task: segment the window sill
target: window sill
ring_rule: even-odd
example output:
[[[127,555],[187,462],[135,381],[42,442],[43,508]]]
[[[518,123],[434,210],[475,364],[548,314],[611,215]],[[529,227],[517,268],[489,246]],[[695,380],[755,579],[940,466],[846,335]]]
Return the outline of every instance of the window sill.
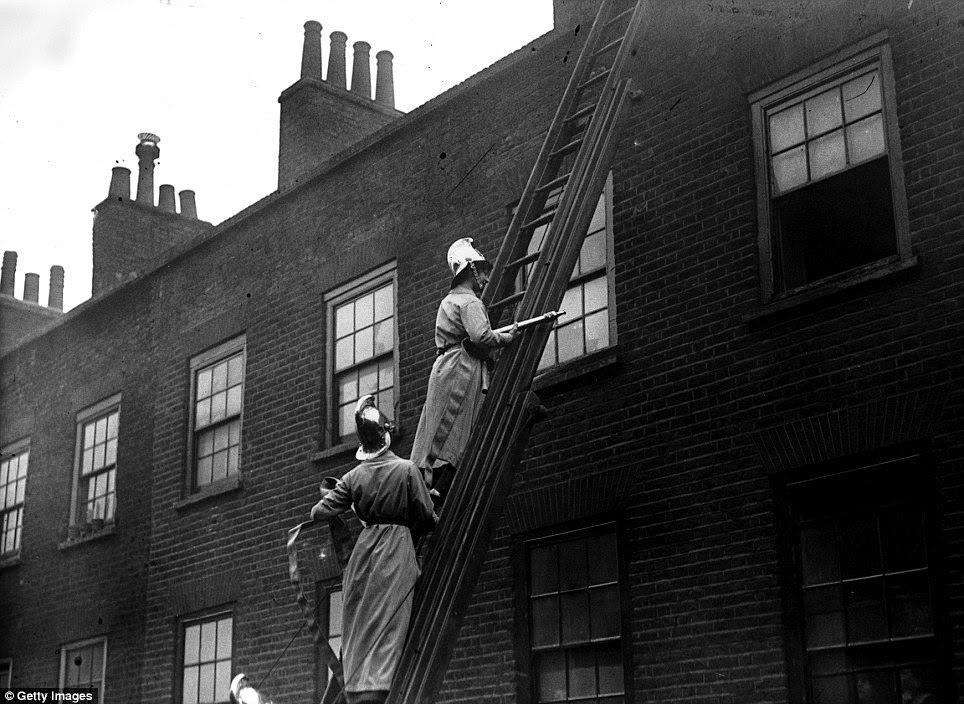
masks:
[[[20,551],[15,552],[1,558],[0,559],[0,570],[20,565],[22,561]]]
[[[357,443],[351,442],[349,443],[342,443],[319,451],[313,454],[311,458],[311,462],[315,463],[336,457],[340,457],[349,453],[354,453],[358,446]],[[393,432],[393,447],[398,439]]]
[[[592,353],[555,366],[536,376],[532,385],[533,391],[545,391],[576,378],[601,370],[614,365],[618,362],[618,346],[614,345]]]
[[[756,310],[743,316],[743,322],[749,323],[765,319],[836,295],[866,283],[891,277],[918,267],[920,262],[915,255],[902,260],[895,256],[795,289],[761,306]]]
[[[181,510],[216,497],[239,490],[243,488],[243,484],[240,473],[227,477],[214,483],[205,486],[189,496],[180,500],[175,503],[175,510]]]
[[[58,550],[65,550],[106,537],[116,534],[116,523],[104,524],[101,529],[73,538],[68,537],[68,539],[58,544]]]

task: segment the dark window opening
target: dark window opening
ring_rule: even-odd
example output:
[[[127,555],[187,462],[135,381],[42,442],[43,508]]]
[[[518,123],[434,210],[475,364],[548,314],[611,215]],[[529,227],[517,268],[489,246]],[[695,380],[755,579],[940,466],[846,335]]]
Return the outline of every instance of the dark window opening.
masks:
[[[774,230],[776,234],[776,289],[785,291],[897,254],[897,244],[888,159],[882,157],[793,191],[774,200]]]

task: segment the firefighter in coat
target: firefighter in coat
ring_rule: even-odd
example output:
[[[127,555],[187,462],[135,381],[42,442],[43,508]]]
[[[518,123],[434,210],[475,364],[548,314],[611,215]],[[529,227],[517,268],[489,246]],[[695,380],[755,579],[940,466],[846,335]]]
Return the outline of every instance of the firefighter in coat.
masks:
[[[447,254],[447,261],[453,275],[449,292],[441,302],[436,318],[435,337],[437,356],[430,375],[426,399],[415,435],[411,459],[422,471],[429,486],[444,496],[462,459],[474,421],[481,406],[487,386],[491,351],[509,345],[517,335],[517,326],[508,332],[495,332],[491,327],[486,308],[479,297],[488,280],[492,267],[480,252],[473,247],[471,238],[461,238],[451,245]]]
[[[355,456],[361,463],[344,475],[310,511],[314,520],[326,519],[352,508],[365,527],[355,545],[343,576],[343,645],[342,658],[348,704],[372,704],[384,702],[398,664],[410,621],[414,586],[419,574],[411,530],[432,530],[438,521],[425,481],[415,465],[390,451],[392,425],[374,404],[374,396],[368,395],[359,400],[355,413],[357,433],[361,444]]]

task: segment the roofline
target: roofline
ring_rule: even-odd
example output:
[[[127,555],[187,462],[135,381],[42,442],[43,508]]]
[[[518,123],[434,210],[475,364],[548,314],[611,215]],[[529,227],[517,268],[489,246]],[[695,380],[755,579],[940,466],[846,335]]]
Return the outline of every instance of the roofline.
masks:
[[[0,355],[1,359],[23,346],[82,315],[102,302],[147,280],[161,269],[170,265],[184,256],[218,238],[227,231],[278,202],[285,199],[339,167],[345,164],[380,142],[394,136],[424,119],[479,85],[518,63],[533,52],[548,46],[564,37],[564,31],[553,28],[473,75],[379,129],[334,155],[306,174],[302,180],[288,188],[274,191],[187,242],[174,245],[157,257],[155,266],[119,285],[93,296],[60,316],[59,320],[25,337],[15,346]]]

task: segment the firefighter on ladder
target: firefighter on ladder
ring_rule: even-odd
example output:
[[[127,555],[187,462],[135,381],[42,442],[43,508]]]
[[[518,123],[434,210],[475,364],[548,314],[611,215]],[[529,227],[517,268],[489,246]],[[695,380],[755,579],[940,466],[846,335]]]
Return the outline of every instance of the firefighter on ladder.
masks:
[[[435,338],[437,354],[429,380],[427,394],[415,435],[411,459],[422,471],[430,488],[445,495],[461,462],[476,417],[481,406],[488,383],[492,351],[510,344],[518,334],[518,324],[504,333],[492,329],[485,306],[479,297],[488,281],[492,266],[472,244],[472,238],[461,238],[448,248],[447,260],[452,276],[449,292],[440,303],[436,319]]]

